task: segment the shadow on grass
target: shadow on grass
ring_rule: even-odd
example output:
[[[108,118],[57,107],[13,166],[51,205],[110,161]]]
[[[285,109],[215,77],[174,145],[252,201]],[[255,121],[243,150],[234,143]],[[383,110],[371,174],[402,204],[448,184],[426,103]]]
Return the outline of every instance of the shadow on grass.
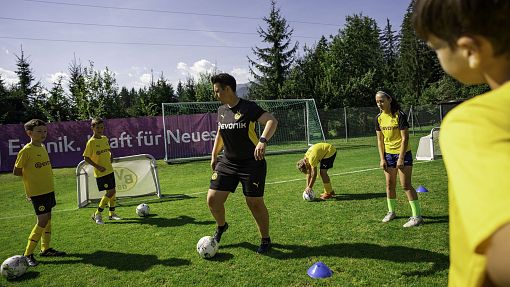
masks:
[[[435,224],[444,223],[448,223],[449,220],[449,216],[426,216],[424,215],[423,217],[425,224]]]
[[[48,262],[40,261],[44,264],[53,264],[57,265],[64,264],[86,264],[103,267],[120,271],[145,271],[156,265],[161,265],[171,267],[177,267],[191,264],[191,261],[177,258],[173,258],[162,260],[158,259],[157,255],[138,254],[124,253],[108,251],[97,251],[90,254],[69,254],[64,257],[60,257],[64,260],[46,261]]]
[[[449,264],[449,260],[448,256],[439,253],[421,249],[402,246],[383,246],[367,243],[342,243],[317,246],[291,245],[272,243],[272,249],[266,256],[277,259],[286,260],[298,258],[321,257],[332,257],[385,260],[400,263],[411,263],[409,262],[420,263],[428,267],[427,269],[411,270],[402,273],[402,275],[409,276],[427,276],[439,272],[448,268]],[[220,248],[244,248],[255,251],[259,246],[246,242],[241,242],[243,243],[224,245]]]
[[[39,276],[40,272],[34,271],[28,271],[20,277],[19,278],[11,279],[7,279],[6,278],[7,282],[14,284],[17,282],[21,282],[37,278]],[[0,282],[0,286],[2,286],[1,284]],[[29,268],[28,270],[30,270]]]
[[[168,195],[162,195],[162,198],[143,196],[138,196],[128,197],[117,199],[117,207],[123,207],[136,206],[143,202],[150,203],[150,204],[155,203],[159,203],[175,201],[182,200],[193,199],[197,197],[181,194],[170,194]],[[90,200],[90,204],[82,208],[97,209],[97,206],[100,200],[101,199],[93,199],[95,200]]]
[[[368,148],[377,147],[376,145],[364,144],[343,144],[339,145],[335,145],[336,149],[339,150],[344,150],[361,149]]]
[[[184,215],[178,216],[174,218],[165,218],[157,217],[157,214],[152,214],[146,217],[142,217],[124,218],[122,220],[114,221],[106,221],[105,224],[130,224],[151,225],[159,227],[173,227],[182,226],[190,224],[201,225],[208,225],[215,224],[215,221],[196,221],[195,218]]]
[[[386,193],[366,193],[346,194],[340,193],[335,196],[335,200],[339,201],[358,200],[368,200],[378,198],[384,198],[386,197]]]

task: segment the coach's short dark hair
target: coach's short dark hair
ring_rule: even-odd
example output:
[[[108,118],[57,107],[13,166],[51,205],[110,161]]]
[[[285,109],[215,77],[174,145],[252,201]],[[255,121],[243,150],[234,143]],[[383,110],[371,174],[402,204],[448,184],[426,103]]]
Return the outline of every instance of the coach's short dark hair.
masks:
[[[25,123],[24,126],[25,131],[33,131],[34,128],[38,126],[46,126],[46,122],[43,121],[39,119],[31,119],[31,120]]]
[[[236,81],[234,77],[229,74],[225,73],[221,73],[211,77],[211,83],[214,84],[218,83],[224,90],[225,86],[230,86],[233,92],[236,92]]]
[[[478,35],[486,38],[493,44],[495,55],[507,54],[510,49],[510,1],[506,0],[416,0],[413,10],[413,15],[412,19],[417,35],[426,41],[431,34],[447,42],[450,47],[456,47],[456,43],[457,39],[464,35]]]

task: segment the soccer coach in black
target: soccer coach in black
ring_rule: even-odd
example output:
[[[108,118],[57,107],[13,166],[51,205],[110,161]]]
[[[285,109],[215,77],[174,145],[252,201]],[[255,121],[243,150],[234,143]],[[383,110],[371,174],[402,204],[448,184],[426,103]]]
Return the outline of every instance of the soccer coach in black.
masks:
[[[207,201],[208,206],[216,222],[217,226],[214,237],[219,242],[224,231],[228,230],[228,224],[225,219],[225,209],[224,204],[230,193],[234,192],[241,181],[246,202],[256,222],[261,238],[261,243],[256,252],[263,254],[268,252],[272,246],[269,234],[269,214],[263,199],[267,166],[264,158],[267,144],[275,132],[278,123],[274,116],[260,107],[254,102],[239,98],[236,93],[236,81],[234,77],[224,72],[210,77],[215,96],[224,104],[218,108],[218,130],[215,139],[211,157],[211,167],[213,171],[208,192]],[[256,134],[255,128],[257,122],[265,126],[260,138]],[[223,157],[217,157],[221,150],[225,151]]]

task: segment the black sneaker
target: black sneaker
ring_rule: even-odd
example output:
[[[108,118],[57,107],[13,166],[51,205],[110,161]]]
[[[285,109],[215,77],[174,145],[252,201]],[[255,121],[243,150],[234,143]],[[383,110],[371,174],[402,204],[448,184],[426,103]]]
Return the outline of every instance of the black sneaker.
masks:
[[[261,254],[265,254],[269,252],[271,248],[271,242],[270,238],[263,238],[262,240],[261,238],[261,243],[258,249],[257,248],[257,253]]]
[[[225,221],[225,225],[217,227],[215,232],[213,236],[218,243],[220,242],[222,235],[228,228],[228,223],[226,222]]]
[[[66,255],[66,252],[60,251],[58,251],[52,248],[49,248],[39,254],[41,255],[39,256],[46,257],[57,257]]]
[[[33,254],[32,254],[25,256],[25,258],[27,262],[30,267],[34,267],[38,265],[39,263],[35,258]]]

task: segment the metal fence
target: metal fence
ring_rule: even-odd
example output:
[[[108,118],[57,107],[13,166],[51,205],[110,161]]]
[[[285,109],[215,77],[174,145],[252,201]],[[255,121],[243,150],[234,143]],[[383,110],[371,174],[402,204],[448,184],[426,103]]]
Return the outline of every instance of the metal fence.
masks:
[[[379,112],[379,108],[375,107],[346,107],[344,108],[325,110],[319,108],[318,112],[326,139],[345,139],[372,136],[375,136],[375,117]],[[402,109],[408,116],[408,120],[410,127],[410,131],[413,135],[416,132],[430,132],[431,128],[440,126],[441,120],[441,111],[439,106],[434,105],[428,106],[417,106],[403,107]]]

